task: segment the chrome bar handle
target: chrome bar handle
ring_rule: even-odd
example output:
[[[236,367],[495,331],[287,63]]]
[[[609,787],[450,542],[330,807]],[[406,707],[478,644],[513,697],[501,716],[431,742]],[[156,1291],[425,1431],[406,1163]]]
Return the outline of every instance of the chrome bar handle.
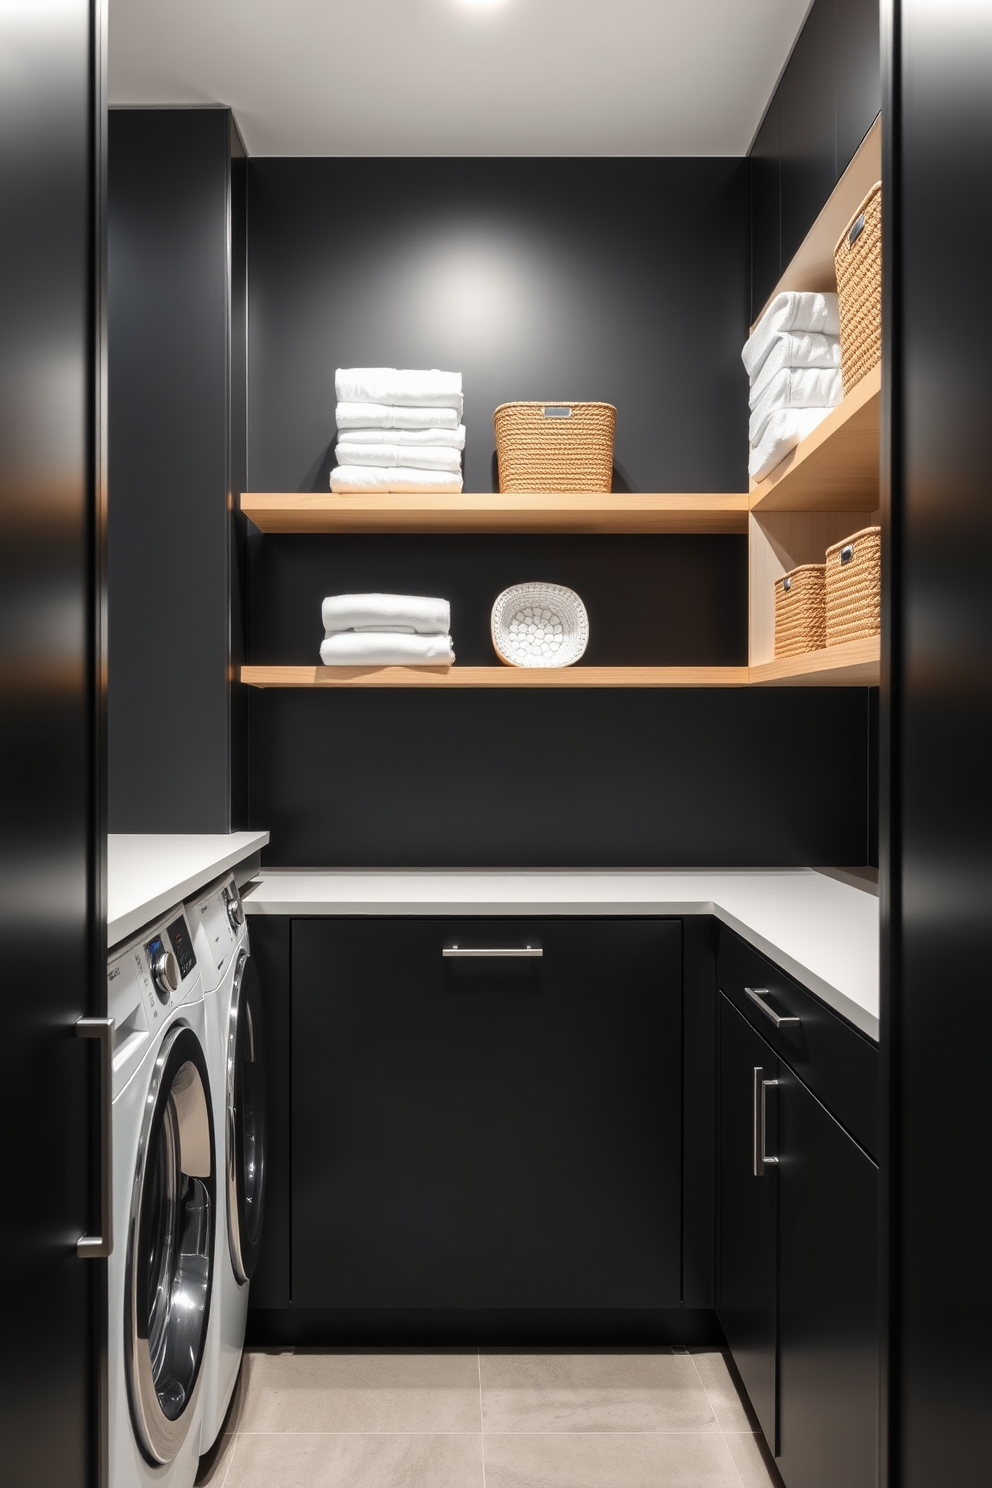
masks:
[[[77,1240],[77,1256],[86,1259],[104,1259],[111,1255],[113,1248],[113,1152],[112,1129],[113,1069],[113,1041],[114,1019],[109,1017],[82,1017],[75,1022],[76,1037],[100,1040],[100,1235],[84,1235]]]
[[[774,1025],[776,1029],[796,1027],[801,1026],[801,1020],[798,1016],[784,1015],[778,1014],[763,1000],[769,996],[768,989],[753,989],[745,986],[744,990],[746,995]]]
[[[543,948],[529,945],[524,947],[464,948],[457,945],[442,948],[442,958],[543,958]]]
[[[764,1080],[762,1067],[753,1067],[753,1176],[762,1177],[766,1166],[779,1164],[779,1157],[768,1155],[766,1149],[766,1133],[767,1115],[766,1094],[768,1087],[777,1087],[780,1083],[777,1079]]]

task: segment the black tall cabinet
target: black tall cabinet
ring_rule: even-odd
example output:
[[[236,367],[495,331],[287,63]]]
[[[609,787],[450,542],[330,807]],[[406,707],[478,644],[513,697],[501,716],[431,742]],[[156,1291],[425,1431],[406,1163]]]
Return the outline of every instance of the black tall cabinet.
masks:
[[[0,5],[0,697],[0,1123],[5,1153],[0,1219],[0,1475],[5,1483],[79,1488],[97,1481],[103,1376],[99,1348],[106,1261],[77,1254],[77,1240],[100,1227],[96,1060],[91,1046],[76,1036],[77,1019],[102,1014],[103,905],[101,551],[104,511],[100,216],[104,15],[100,0],[64,0],[58,5]]]

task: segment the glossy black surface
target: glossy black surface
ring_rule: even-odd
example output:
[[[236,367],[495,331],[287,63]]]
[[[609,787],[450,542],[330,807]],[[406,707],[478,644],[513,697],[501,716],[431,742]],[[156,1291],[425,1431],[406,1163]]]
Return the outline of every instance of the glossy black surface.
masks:
[[[292,1299],[294,1307],[342,1309],[665,1309],[679,1306],[681,1295],[682,1050],[681,927],[678,921],[410,918],[395,920],[295,920],[292,929]],[[515,946],[542,945],[543,960],[444,961],[443,946]]]
[[[545,1353],[556,1348],[584,1351],[597,1347],[654,1349],[674,1346],[725,1349],[723,1334],[713,1310],[681,1308],[644,1310],[500,1309],[457,1310],[319,1309],[296,1307],[256,1310],[253,1294],[247,1325],[247,1346],[333,1348],[353,1346],[359,1349],[407,1347],[417,1351],[463,1347],[529,1349]]]
[[[229,686],[230,567],[228,494],[233,473],[230,380],[232,376],[230,204],[231,200],[230,119],[227,109],[113,110],[110,115],[108,221],[110,455],[109,626],[109,826],[115,832],[223,832],[231,829],[231,755]],[[244,469],[242,404],[240,469]]]
[[[777,1135],[769,1134],[769,1150],[778,1155],[778,1466],[789,1488],[876,1488],[878,1453],[878,1254],[877,1249],[878,1169],[783,1061],[779,1063],[779,1087],[767,1096],[777,1109]]]
[[[756,1178],[753,1161],[754,1069],[762,1069],[762,1079],[772,1080],[778,1077],[778,1062],[773,1050],[756,1034],[725,996],[719,998],[718,1086],[717,1277],[716,1308],[734,1360],[770,1448],[776,1448],[777,1207],[778,1174],[772,1166]],[[777,1151],[777,1110],[774,1101],[768,1102],[768,1152]]]
[[[886,244],[886,400],[891,438],[883,571],[887,573],[882,679],[882,810],[883,1014],[888,1062],[888,1241],[893,1263],[888,1309],[890,1481],[904,1488],[983,1482],[988,1476],[988,1403],[992,1396],[992,1294],[986,1280],[992,1220],[992,1117],[988,1073],[992,1028],[989,968],[992,958],[992,667],[992,585],[989,580],[992,527],[989,475],[992,465],[992,368],[985,350],[992,330],[992,309],[983,295],[962,310],[968,287],[985,282],[992,225],[992,200],[984,187],[992,167],[992,17],[986,4],[905,0],[897,8],[888,97]],[[948,207],[957,203],[953,232],[948,231]]]
[[[78,1259],[76,1240],[99,1231],[96,1050],[74,1034],[78,1017],[103,1015],[105,965],[99,618],[102,532],[99,229],[98,209],[103,141],[98,122],[103,43],[91,3],[69,0],[57,6],[0,6],[0,545],[0,965],[2,969],[3,1038],[0,1042],[0,1128],[4,1136],[4,1188],[0,1211],[0,1473],[5,1483],[81,1488],[96,1482],[104,1411],[105,1261]]]
[[[268,863],[307,866],[513,866],[793,865],[864,862],[867,848],[866,689],[502,691],[369,690],[332,692],[259,690],[251,698],[252,823],[271,831]],[[831,781],[831,809],[824,808],[823,780]],[[788,801],[788,810],[768,811],[773,801]]]
[[[814,0],[750,152],[752,281],[751,318],[755,318],[819,212],[834,185],[854,155],[881,107],[880,33],[878,0]]]
[[[880,1151],[879,1120],[879,1045],[859,1031],[723,924],[719,925],[718,985],[744,1017],[814,1090],[821,1101],[872,1156]],[[799,1017],[799,1026],[777,1028],[744,992],[746,986],[769,991],[768,1006],[779,1015]]]

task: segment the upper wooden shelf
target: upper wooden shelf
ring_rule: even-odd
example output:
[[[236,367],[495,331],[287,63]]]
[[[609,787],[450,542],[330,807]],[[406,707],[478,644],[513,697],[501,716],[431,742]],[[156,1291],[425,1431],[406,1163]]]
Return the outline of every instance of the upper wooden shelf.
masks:
[[[749,668],[750,685],[777,686],[878,686],[880,670],[880,638],[876,636],[842,643],[802,655],[778,659]]]
[[[751,489],[751,511],[863,511],[875,509],[879,503],[879,472],[881,397],[881,366],[875,367],[805,440],[800,443],[769,475]]]
[[[836,291],[834,252],[841,235],[853,219],[862,201],[882,177],[882,119],[879,115],[828,199],[793,258],[781,276],[755,324],[774,295],[787,290]]]
[[[637,534],[662,533],[744,533],[747,529],[749,499],[747,493],[618,493],[568,494],[486,493],[386,495],[370,494],[340,495],[327,492],[291,494],[245,493],[240,497],[241,511],[264,533],[518,533]]]

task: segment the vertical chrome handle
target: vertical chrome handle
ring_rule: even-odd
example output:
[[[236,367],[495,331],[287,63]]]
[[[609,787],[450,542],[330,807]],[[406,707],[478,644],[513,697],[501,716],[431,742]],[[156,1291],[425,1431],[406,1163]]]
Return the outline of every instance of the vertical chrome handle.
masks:
[[[766,1095],[768,1087],[777,1087],[779,1083],[778,1079],[764,1080],[762,1067],[753,1067],[753,1177],[763,1177],[765,1166],[779,1164],[779,1157],[768,1155],[766,1149],[766,1120],[767,1114]]]
[[[100,1040],[100,1234],[96,1236],[84,1235],[77,1240],[77,1254],[80,1258],[101,1259],[110,1257],[113,1247],[113,1154],[112,1131],[113,1065],[113,1040],[114,1020],[110,1018],[79,1018],[75,1025],[77,1037]]]

